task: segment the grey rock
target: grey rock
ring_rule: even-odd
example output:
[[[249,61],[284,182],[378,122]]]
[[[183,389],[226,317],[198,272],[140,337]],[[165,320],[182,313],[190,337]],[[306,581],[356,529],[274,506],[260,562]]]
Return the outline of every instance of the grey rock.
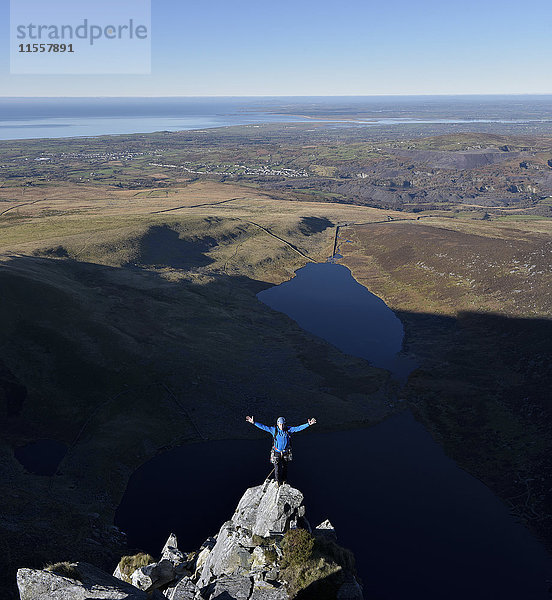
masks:
[[[253,588],[250,598],[250,600],[289,600],[289,596],[285,587],[281,584],[278,588],[267,583],[256,583]]]
[[[338,539],[336,534],[335,529],[331,523],[327,518],[326,520],[321,523],[314,529],[313,533],[316,535],[328,537],[331,539]]]
[[[147,594],[87,563],[77,562],[70,564],[77,569],[81,577],[82,581],[67,578],[48,571],[32,569],[19,569],[17,573],[17,583],[21,600],[90,600],[94,599],[109,600],[147,600]]]
[[[194,575],[195,579],[201,573],[209,555],[211,553],[211,549],[207,547],[203,547],[195,559],[194,566],[195,564]]]
[[[231,576],[224,576],[218,579],[212,584],[209,587],[204,595],[207,600],[248,600],[250,596],[252,585],[250,578],[244,576],[235,575]]]
[[[252,567],[253,569],[259,567],[265,567],[271,563],[272,561],[270,557],[270,549],[262,546],[258,546],[253,549],[252,555],[252,560],[253,558]]]
[[[174,567],[175,577],[177,578],[184,577],[182,576],[190,577],[193,575],[193,571],[188,567],[192,566],[188,563],[183,563],[178,565]]]
[[[210,550],[215,546],[216,542],[216,536],[212,537],[208,537],[203,543],[200,548],[200,550],[207,548]]]
[[[216,536],[214,537],[210,537],[205,540],[201,546],[198,552],[190,563],[190,567],[193,572],[194,570],[194,579],[196,579],[201,572],[209,554],[214,547],[216,543]]]
[[[189,577],[183,577],[173,586],[171,586],[165,590],[164,595],[169,600],[194,600],[199,594],[199,590]]]
[[[264,577],[265,581],[273,581],[277,580],[280,570],[278,566],[274,565],[264,572]]]
[[[253,569],[256,573],[270,569],[269,560],[262,548],[254,548],[257,542],[253,542],[253,536],[259,536],[264,538],[277,534],[282,534],[291,527],[296,527],[299,520],[304,519],[305,510],[301,492],[288,485],[278,487],[276,482],[266,482],[264,484],[246,490],[238,505],[232,519],[224,524],[216,537],[216,542],[210,553],[205,557],[201,557],[204,561],[197,584],[200,590],[224,575],[246,575]],[[197,560],[196,574],[200,563],[200,556]]]
[[[222,575],[242,575],[248,573],[253,559],[249,551],[240,544],[240,534],[232,524],[231,522],[227,522],[222,527],[217,537],[217,541],[214,547],[207,557],[203,566],[197,585],[202,588],[212,581]]]
[[[113,577],[114,577],[120,580],[124,581],[124,578],[120,570],[120,568],[119,563],[113,573]]]
[[[175,534],[171,532],[162,550],[162,554],[169,548],[171,547],[178,548],[178,543],[176,534]]]
[[[234,526],[250,530],[252,534],[266,537],[273,533],[283,533],[291,527],[296,526],[299,519],[304,517],[305,509],[302,504],[303,496],[300,491],[286,484],[280,487],[272,481],[247,490],[240,501],[232,519]]]
[[[176,569],[182,565],[186,565],[188,562],[187,556],[178,549],[178,544],[176,535],[172,532],[169,537],[162,550],[161,558],[169,561]]]
[[[137,569],[132,573],[131,580],[133,585],[142,590],[148,592],[158,588],[172,581],[175,577],[175,572],[173,564],[167,558],[160,561]]]

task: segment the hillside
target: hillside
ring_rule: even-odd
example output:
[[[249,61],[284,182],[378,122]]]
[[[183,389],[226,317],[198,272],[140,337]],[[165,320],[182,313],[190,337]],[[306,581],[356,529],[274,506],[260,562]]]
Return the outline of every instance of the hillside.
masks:
[[[3,496],[2,545],[12,565],[40,566],[65,548],[78,559],[108,563],[119,550],[121,541],[111,528],[113,516],[132,471],[160,449],[197,440],[251,435],[246,428],[236,430],[246,410],[283,412],[291,419],[304,417],[301,401],[313,408],[321,420],[338,428],[377,422],[393,411],[393,386],[387,373],[342,353],[299,329],[291,320],[268,309],[254,297],[259,290],[288,278],[311,257],[324,260],[333,245],[333,228],[327,226],[336,215],[334,206],[298,206],[287,212],[281,203],[250,195],[240,203],[150,214],[160,206],[99,200],[76,213],[70,197],[20,208],[2,223],[0,339],[1,381]],[[13,450],[45,438],[65,445],[67,451],[59,465],[54,464],[50,478],[27,472],[14,456]],[[227,192],[227,188],[200,184],[164,208],[202,203],[203,197]],[[14,570],[4,572],[4,586],[13,586]],[[362,209],[364,218],[380,217],[373,209]],[[249,191],[232,189],[232,196]]]
[[[373,424],[398,410],[397,395],[409,405],[451,456],[495,490],[550,545],[552,501],[547,485],[552,466],[548,392],[551,382],[551,222],[549,216],[549,140],[473,134],[386,142],[386,149],[362,139],[336,145],[333,132],[276,131],[278,143],[270,149],[242,129],[227,128],[202,139],[199,133],[5,144],[1,148],[0,227],[0,457],[4,506],[0,520],[0,549],[11,567],[2,573],[2,585],[14,598],[15,566],[41,567],[65,550],[74,558],[108,568],[124,549],[124,542],[112,526],[114,513],[132,471],[164,448],[196,441],[254,435],[242,423],[244,411],[285,413],[291,420],[304,417],[303,406],[311,406],[320,422],[339,429]],[[324,261],[332,254],[336,235],[341,259],[360,283],[385,300],[406,326],[406,350],[420,365],[401,392],[388,373],[340,352],[256,300],[258,291],[287,280],[308,261]],[[61,456],[45,457],[50,476],[26,470],[13,453],[44,439],[57,444]],[[210,173],[233,153],[249,168],[306,169],[305,160],[317,168],[304,179],[293,173]],[[419,178],[402,188],[403,172],[420,169]],[[203,173],[196,170],[188,153],[202,154]],[[407,195],[423,189],[427,192],[408,205]],[[481,164],[473,156],[501,156]],[[350,178],[345,173],[367,172],[370,176]],[[176,171],[166,159],[182,159]],[[210,152],[220,141],[222,157]],[[316,137],[311,157],[304,152]]]
[[[343,263],[350,267],[356,279],[386,301],[406,326],[405,345],[409,353],[420,360],[421,367],[410,377],[405,393],[417,415],[455,460],[486,483],[508,503],[514,513],[531,526],[550,546],[552,542],[552,496],[547,484],[552,465],[550,461],[552,447],[550,399],[548,391],[552,382],[552,331],[550,290],[552,285],[552,229],[549,221],[500,220],[488,223],[435,218],[422,221],[347,227],[340,230],[352,243],[342,245]]]

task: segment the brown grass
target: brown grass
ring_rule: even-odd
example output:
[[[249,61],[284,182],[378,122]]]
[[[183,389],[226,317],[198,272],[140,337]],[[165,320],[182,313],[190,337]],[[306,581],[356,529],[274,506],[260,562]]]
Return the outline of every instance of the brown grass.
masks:
[[[121,558],[118,566],[124,581],[132,583],[131,579],[133,572],[141,567],[146,566],[155,562],[154,558],[149,554],[141,552],[135,555],[126,555]]]

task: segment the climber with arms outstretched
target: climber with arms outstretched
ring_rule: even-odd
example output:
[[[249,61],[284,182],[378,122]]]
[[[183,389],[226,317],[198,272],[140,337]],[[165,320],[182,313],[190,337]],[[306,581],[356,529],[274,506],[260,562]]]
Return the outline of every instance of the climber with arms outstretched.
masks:
[[[312,418],[308,419],[307,423],[298,426],[286,427],[285,417],[278,417],[276,426],[270,427],[254,421],[253,416],[246,416],[246,421],[267,432],[273,436],[273,442],[270,461],[274,464],[275,478],[279,486],[286,482],[287,478],[287,464],[292,458],[290,439],[290,434],[300,431],[316,423],[316,419]]]

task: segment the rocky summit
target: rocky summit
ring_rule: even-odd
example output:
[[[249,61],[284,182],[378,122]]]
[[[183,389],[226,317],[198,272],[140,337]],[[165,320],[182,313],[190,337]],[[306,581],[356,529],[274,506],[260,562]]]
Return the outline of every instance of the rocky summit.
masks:
[[[175,534],[170,534],[157,562],[149,555],[142,553],[122,558],[112,576],[85,562],[58,563],[43,570],[19,569],[17,579],[21,600],[82,600],[96,598],[106,600],[233,600],[291,600],[295,598],[323,600],[363,600],[362,589],[356,578],[353,555],[337,544],[335,530],[328,519],[313,529],[306,518],[302,492],[286,484],[279,487],[274,481],[269,481],[245,491],[231,519],[223,524],[217,534],[207,539],[198,550],[191,552],[181,551]]]

